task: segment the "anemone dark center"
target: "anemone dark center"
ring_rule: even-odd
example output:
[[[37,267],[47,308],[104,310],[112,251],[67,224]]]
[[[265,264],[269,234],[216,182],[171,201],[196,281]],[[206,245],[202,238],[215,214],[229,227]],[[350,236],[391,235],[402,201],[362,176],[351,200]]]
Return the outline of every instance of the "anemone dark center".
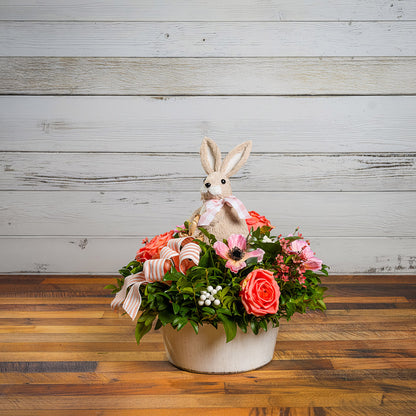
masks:
[[[243,257],[244,253],[240,248],[236,247],[235,247],[231,250],[230,251],[230,257],[234,260],[241,260]]]

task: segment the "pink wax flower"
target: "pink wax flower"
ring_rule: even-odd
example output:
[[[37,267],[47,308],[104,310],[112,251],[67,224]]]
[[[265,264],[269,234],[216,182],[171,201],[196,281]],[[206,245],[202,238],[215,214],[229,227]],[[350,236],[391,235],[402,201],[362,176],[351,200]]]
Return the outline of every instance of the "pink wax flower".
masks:
[[[296,240],[291,243],[290,247],[290,251],[299,255],[300,259],[303,263],[303,267],[307,270],[317,271],[321,269],[322,265],[322,260],[316,258],[314,253],[306,241],[302,240]]]
[[[234,273],[236,273],[240,270],[247,266],[245,260],[252,257],[256,257],[260,263],[263,259],[264,252],[261,248],[250,252],[246,251],[247,245],[246,239],[243,235],[231,234],[227,241],[228,245],[224,244],[223,242],[217,241],[213,246],[217,255],[227,260],[226,267],[230,269]]]

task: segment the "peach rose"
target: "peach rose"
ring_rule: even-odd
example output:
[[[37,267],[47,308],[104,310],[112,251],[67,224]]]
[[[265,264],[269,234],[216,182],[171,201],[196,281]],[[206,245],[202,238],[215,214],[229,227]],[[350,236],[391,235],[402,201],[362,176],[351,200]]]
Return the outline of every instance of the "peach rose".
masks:
[[[257,269],[247,275],[241,284],[242,288],[240,294],[242,302],[247,312],[256,316],[263,316],[267,314],[274,314],[278,311],[280,294],[280,289],[274,277],[272,272],[262,269]]]
[[[160,250],[167,245],[168,241],[173,238],[174,232],[176,231],[172,230],[165,233],[154,237],[151,241],[147,242],[144,247],[140,248],[136,255],[136,261],[144,262],[144,261],[157,258],[159,257]]]
[[[250,218],[246,219],[246,223],[249,231],[253,228],[253,230],[258,230],[256,229],[263,226],[267,226],[273,229],[274,228],[266,217],[259,215],[257,212],[253,211],[249,211]]]

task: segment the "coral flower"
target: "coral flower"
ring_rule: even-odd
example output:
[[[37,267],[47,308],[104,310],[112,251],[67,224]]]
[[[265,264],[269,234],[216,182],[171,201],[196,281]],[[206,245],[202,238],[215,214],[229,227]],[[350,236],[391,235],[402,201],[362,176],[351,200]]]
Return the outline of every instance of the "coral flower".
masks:
[[[145,245],[144,247],[140,248],[136,255],[136,260],[140,262],[144,262],[148,260],[158,258],[160,250],[165,246],[170,239],[172,239],[175,232],[176,231],[172,230],[165,233],[154,237],[152,240],[148,241],[148,239],[144,239],[143,242]]]
[[[227,260],[226,267],[230,269],[233,273],[237,273],[240,270],[246,267],[246,260],[252,257],[256,257],[260,263],[263,259],[263,256],[265,252],[261,249],[257,249],[253,251],[246,251],[247,245],[246,239],[243,235],[231,234],[227,241],[228,245],[224,244],[223,242],[217,241],[213,246],[217,255]]]
[[[269,229],[271,229],[275,228],[265,216],[261,216],[261,215],[254,211],[249,211],[249,213],[250,217],[246,219],[246,223],[248,227],[249,232],[251,229],[256,230],[260,227],[266,226],[271,228]]]

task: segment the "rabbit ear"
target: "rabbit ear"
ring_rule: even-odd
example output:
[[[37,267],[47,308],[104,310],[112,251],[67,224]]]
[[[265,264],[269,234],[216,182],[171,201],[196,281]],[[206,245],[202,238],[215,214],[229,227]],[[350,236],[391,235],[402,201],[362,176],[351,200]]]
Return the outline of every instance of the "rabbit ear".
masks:
[[[244,165],[248,158],[250,154],[252,146],[252,141],[247,141],[235,147],[231,152],[230,151],[227,155],[221,165],[220,171],[224,173],[228,176],[232,176]]]
[[[202,142],[200,152],[201,163],[204,169],[207,174],[213,173],[214,171],[218,171],[221,163],[221,153],[216,143],[212,139],[205,137]]]

